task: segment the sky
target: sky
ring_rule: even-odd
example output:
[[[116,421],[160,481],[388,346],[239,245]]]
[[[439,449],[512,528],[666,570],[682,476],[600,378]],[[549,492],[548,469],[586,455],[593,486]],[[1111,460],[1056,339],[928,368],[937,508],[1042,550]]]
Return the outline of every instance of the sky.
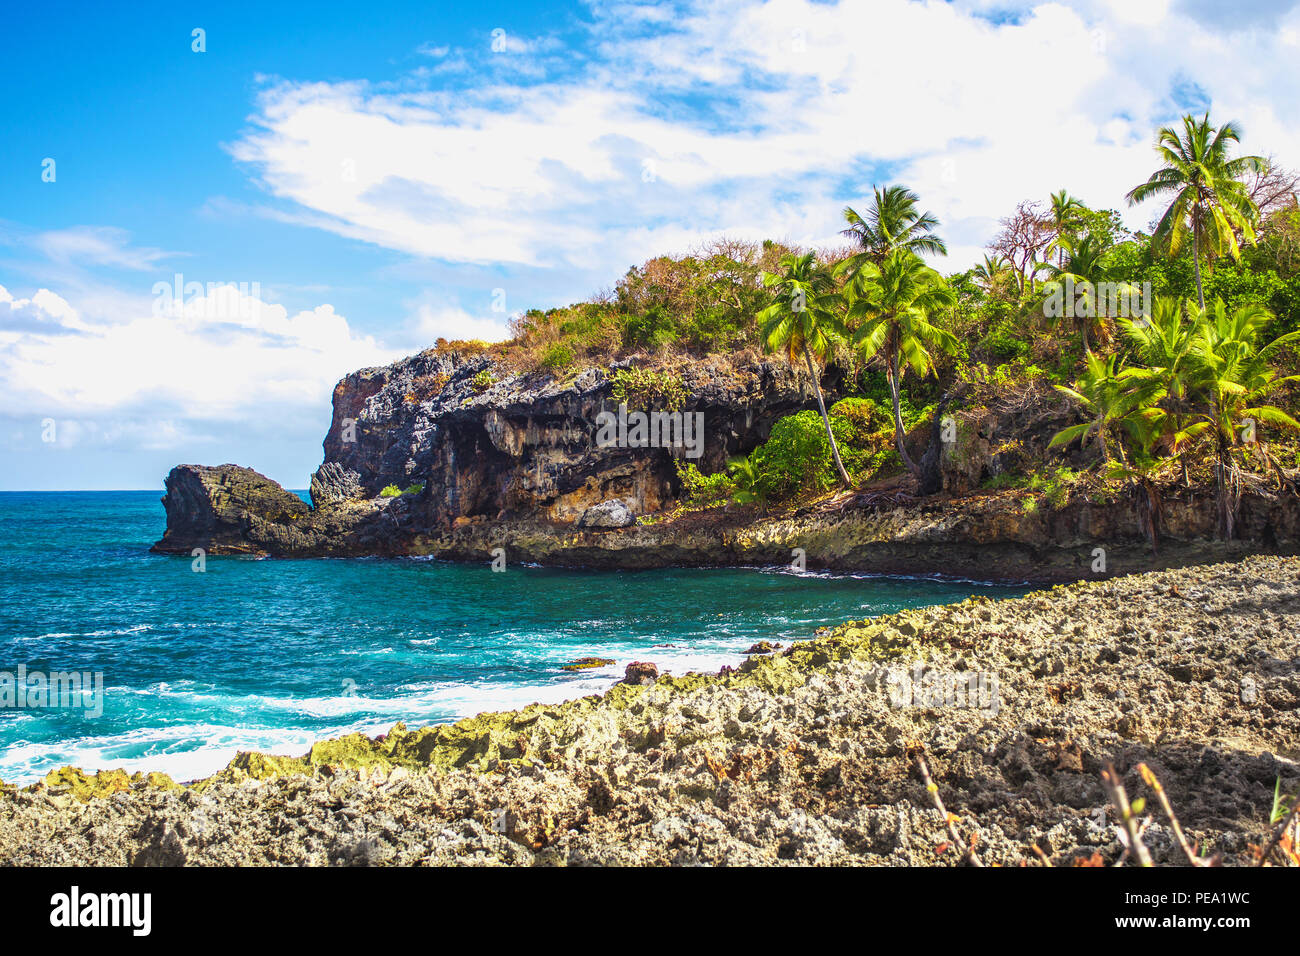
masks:
[[[243,463],[298,489],[319,464],[333,386],[343,375],[430,347],[438,337],[503,339],[512,314],[585,300],[652,255],[684,252],[718,235],[839,245],[842,207],[864,204],[873,184],[905,182],[940,219],[950,255],[935,266],[953,272],[973,264],[1015,203],[1065,188],[1096,208],[1119,208],[1132,228],[1148,226],[1156,208],[1126,209],[1122,196],[1155,168],[1154,131],[1190,110],[1241,123],[1244,149],[1300,166],[1300,10],[1292,0],[1257,0],[1238,9],[1217,0],[1082,0],[1066,3],[969,0],[709,0],[651,3],[239,2],[218,3],[57,3],[10,5],[0,38],[0,490],[155,489],[175,463]]]

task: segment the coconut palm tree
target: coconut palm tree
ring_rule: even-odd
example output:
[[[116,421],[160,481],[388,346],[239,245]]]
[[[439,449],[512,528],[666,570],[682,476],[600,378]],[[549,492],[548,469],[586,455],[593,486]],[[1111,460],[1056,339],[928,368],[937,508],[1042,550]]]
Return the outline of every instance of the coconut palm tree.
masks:
[[[872,205],[864,218],[851,207],[845,207],[843,215],[849,226],[840,233],[850,238],[863,251],[847,259],[849,272],[854,275],[867,261],[879,265],[893,249],[906,249],[919,254],[947,255],[946,245],[934,231],[940,223],[932,213],[918,211],[919,196],[902,185],[892,185],[884,188],[874,187]]]
[[[1098,284],[1115,281],[1114,275],[1105,261],[1111,247],[1103,240],[1089,233],[1080,239],[1065,239],[1060,242],[1062,257],[1059,265],[1046,264],[1050,282],[1061,283],[1063,289],[1065,280],[1071,280],[1078,294],[1072,309],[1075,322],[1080,331],[1085,354],[1091,354],[1090,330],[1101,342],[1109,342],[1112,333],[1110,317],[1103,313],[1109,303],[1100,301],[1096,293]]]
[[[902,377],[908,369],[924,377],[933,367],[933,349],[953,354],[959,346],[956,337],[932,321],[935,313],[956,304],[956,296],[938,272],[926,266],[916,254],[906,249],[898,248],[890,252],[879,265],[864,263],[846,287],[848,303],[847,317],[856,327],[852,341],[864,358],[881,357],[891,392],[896,444],[901,460],[913,476],[920,476],[920,467],[907,452],[900,406],[900,389]]]
[[[1269,394],[1286,383],[1300,381],[1300,375],[1281,376],[1269,363],[1274,353],[1287,344],[1300,338],[1300,329],[1281,336],[1261,347],[1257,344],[1260,332],[1274,317],[1269,310],[1259,304],[1246,304],[1230,312],[1220,299],[1211,306],[1198,309],[1192,318],[1197,327],[1192,353],[1198,379],[1195,386],[1201,400],[1200,416],[1216,437],[1216,485],[1221,533],[1227,538],[1233,537],[1237,513],[1240,475],[1232,453],[1243,441],[1242,431],[1252,431],[1256,423],[1266,422],[1300,432],[1300,424],[1287,412],[1264,401]]]
[[[1091,437],[1098,447],[1103,467],[1111,464],[1110,438],[1116,427],[1121,427],[1140,440],[1144,434],[1140,412],[1162,396],[1158,386],[1139,377],[1136,369],[1124,368],[1122,360],[1117,356],[1103,357],[1090,353],[1086,357],[1085,370],[1072,387],[1055,386],[1057,390],[1071,398],[1090,416],[1087,422],[1060,430],[1049,442],[1049,449],[1079,440],[1086,445]],[[1116,445],[1120,462],[1127,462],[1122,440]]]
[[[830,446],[835,466],[845,487],[852,487],[852,482],[843,465],[826,409],[815,362],[824,363],[832,350],[835,338],[847,336],[847,331],[839,317],[839,298],[832,275],[817,263],[816,253],[800,254],[790,253],[780,258],[780,273],[763,272],[763,285],[772,290],[772,302],[758,314],[760,338],[765,351],[782,351],[792,367],[801,357],[806,364]]]
[[[1056,236],[1048,247],[1049,252],[1054,246],[1058,251],[1058,266],[1062,266],[1064,261],[1065,242],[1068,238],[1067,231],[1077,222],[1079,215],[1087,208],[1078,198],[1070,196],[1064,188],[1058,192],[1050,194],[1051,211],[1050,216]]]
[[[1208,422],[1194,420],[1191,404],[1191,392],[1199,372],[1193,351],[1197,333],[1195,323],[1184,308],[1184,303],[1172,297],[1157,297],[1154,302],[1150,315],[1134,319],[1121,319],[1122,329],[1135,354],[1145,367],[1136,370],[1135,375],[1157,385],[1165,394],[1151,416],[1153,431],[1151,450],[1180,459],[1184,485],[1190,484],[1184,452],[1190,441],[1210,428]]]
[[[1004,257],[985,254],[981,263],[975,266],[972,272],[972,278],[988,293],[992,293],[999,283],[1009,276],[1011,269],[1011,265]]]
[[[1178,255],[1190,234],[1196,279],[1198,307],[1205,308],[1200,259],[1202,252],[1211,257],[1227,254],[1239,259],[1240,253],[1238,234],[1252,246],[1256,240],[1253,225],[1258,213],[1241,178],[1250,172],[1263,172],[1268,162],[1260,156],[1228,157],[1231,145],[1240,141],[1240,129],[1231,121],[1217,128],[1210,125],[1208,113],[1200,120],[1185,115],[1181,134],[1171,126],[1160,129],[1155,147],[1165,163],[1144,182],[1126,194],[1130,207],[1153,197],[1173,196],[1153,234],[1154,244],[1165,249],[1171,257]]]

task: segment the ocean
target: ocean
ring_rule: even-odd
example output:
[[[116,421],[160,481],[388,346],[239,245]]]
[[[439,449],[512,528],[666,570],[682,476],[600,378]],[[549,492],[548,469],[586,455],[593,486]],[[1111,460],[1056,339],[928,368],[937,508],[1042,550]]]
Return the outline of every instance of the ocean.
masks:
[[[300,755],[317,739],[349,732],[383,733],[399,720],[412,727],[498,710],[604,692],[632,660],[648,660],[670,673],[710,670],[740,662],[751,643],[810,638],[819,626],[911,607],[958,601],[975,592],[997,597],[1022,594],[1026,589],[963,582],[793,572],[789,569],[672,569],[626,572],[511,567],[497,574],[489,567],[420,559],[274,559],[208,557],[201,573],[190,558],[149,554],[165,525],[160,491],[0,493],[0,682],[24,669],[29,688],[37,674],[78,673],[101,675],[103,691],[36,707],[0,706],[0,780],[29,784],[55,768],[158,770],[187,781],[221,769],[240,749]],[[576,673],[561,668],[578,657],[613,658],[614,665]]]

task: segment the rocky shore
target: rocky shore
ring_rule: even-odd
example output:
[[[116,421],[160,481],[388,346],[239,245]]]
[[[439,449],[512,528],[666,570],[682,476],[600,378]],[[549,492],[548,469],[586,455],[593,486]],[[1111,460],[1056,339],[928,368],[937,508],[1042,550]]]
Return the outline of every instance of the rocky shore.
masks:
[[[1212,487],[1161,488],[1156,549],[1151,548],[1146,499],[1131,489],[1098,496],[1085,491],[1042,502],[1016,488],[987,488],[1045,460],[1049,437],[1073,420],[1068,404],[1047,385],[1002,403],[953,405],[955,440],[941,445],[941,493],[913,498],[905,481],[766,513],[750,506],[680,513],[681,484],[674,455],[662,447],[603,447],[596,439],[596,419],[622,402],[614,378],[633,361],[575,370],[569,375],[505,374],[488,355],[441,349],[424,352],[385,368],[357,371],[337,384],[322,465],[311,478],[311,505],[258,472],[238,465],[179,465],[166,477],[166,531],[153,550],[169,554],[239,554],[280,557],[429,555],[454,560],[619,568],[790,564],[797,548],[808,568],[877,573],[938,574],[987,580],[1056,582],[1238,558],[1251,553],[1300,554],[1300,495],[1263,486],[1243,489],[1233,541],[1220,540]],[[713,473],[766,439],[775,420],[811,403],[806,387],[783,362],[716,356],[669,372],[681,388],[674,401],[704,423],[699,468]],[[930,437],[923,427],[912,438],[918,458]],[[833,399],[838,383],[828,374],[821,385]]]
[[[1077,583],[1003,602],[980,599],[850,623],[726,672],[619,684],[603,696],[476,717],[454,725],[321,742],[300,758],[243,754],[212,778],[182,787],[159,775],[53,773],[43,785],[0,792],[0,864],[804,864],[959,865],[971,844],[984,865],[1028,865],[1115,862],[1122,850],[1100,775],[1109,762],[1121,773],[1130,797],[1151,796],[1137,769],[1144,762],[1160,779],[1191,844],[1229,864],[1247,864],[1267,831],[1275,784],[1293,795],[1300,787],[1300,657],[1300,558],[1251,557],[1241,561]],[[1144,839],[1157,863],[1185,862],[1171,829],[1152,798]],[[923,757],[965,845],[955,845],[918,772]]]

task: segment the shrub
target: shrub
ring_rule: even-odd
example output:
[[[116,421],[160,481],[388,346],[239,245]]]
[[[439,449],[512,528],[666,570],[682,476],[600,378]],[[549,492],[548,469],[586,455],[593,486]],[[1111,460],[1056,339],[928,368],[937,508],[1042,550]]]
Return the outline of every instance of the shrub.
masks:
[[[628,404],[629,409],[645,411],[675,411],[681,409],[686,399],[686,389],[680,376],[638,368],[617,369],[612,377],[612,393],[619,402]]]
[[[857,431],[865,434],[872,430],[872,425],[882,421],[888,416],[876,401],[869,398],[849,397],[836,402],[828,411],[829,416],[840,416],[852,423]]]
[[[380,493],[380,497],[398,497],[409,494],[417,494],[423,490],[425,486],[423,482],[419,482],[410,486],[404,490],[395,485],[391,484],[383,488]]]
[[[726,472],[720,472],[710,475],[704,475],[693,462],[685,462],[677,460],[677,472],[682,484],[683,498],[691,507],[714,507],[727,503],[736,491],[736,483]]]
[[[777,420],[766,443],[758,448],[751,456],[758,474],[754,489],[765,497],[777,499],[785,498],[806,490],[823,491],[833,486],[837,478],[824,425],[818,411],[806,410]],[[852,425],[847,419],[837,416],[831,418],[831,426],[843,453],[852,434]]]
[[[573,349],[567,344],[560,342],[556,342],[547,347],[542,353],[539,363],[542,367],[553,372],[562,371],[572,366],[574,359]]]

